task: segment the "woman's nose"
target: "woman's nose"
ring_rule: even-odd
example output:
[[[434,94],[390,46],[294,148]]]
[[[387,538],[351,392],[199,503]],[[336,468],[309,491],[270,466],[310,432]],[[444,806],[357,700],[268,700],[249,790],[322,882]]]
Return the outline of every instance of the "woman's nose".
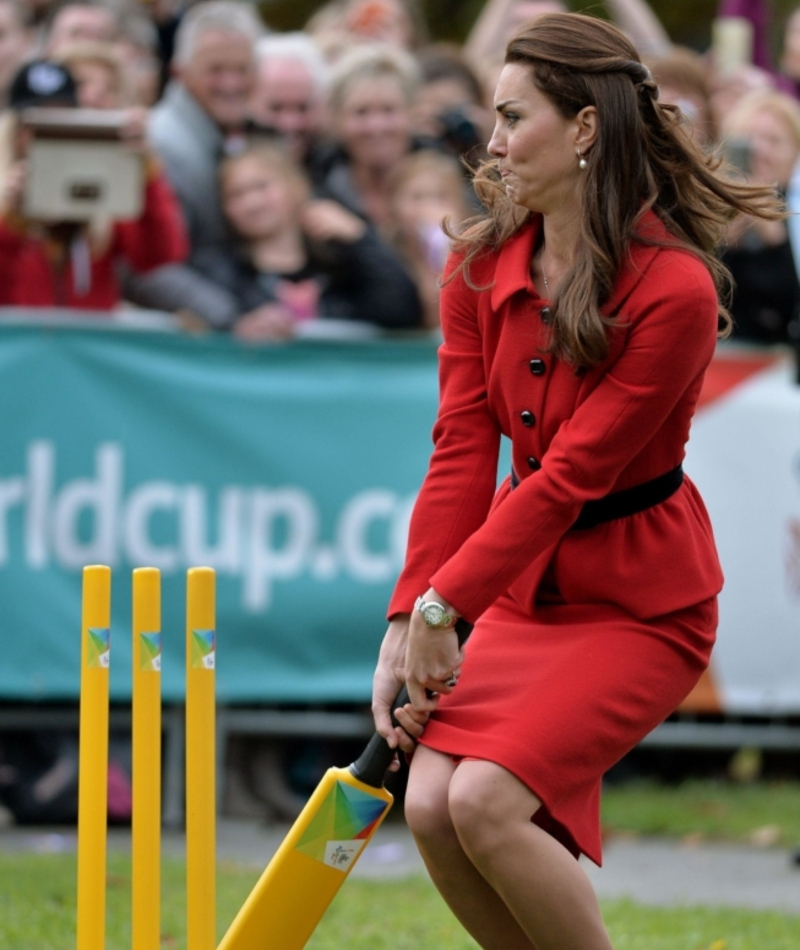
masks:
[[[486,149],[493,158],[498,158],[505,154],[505,143],[496,125]]]

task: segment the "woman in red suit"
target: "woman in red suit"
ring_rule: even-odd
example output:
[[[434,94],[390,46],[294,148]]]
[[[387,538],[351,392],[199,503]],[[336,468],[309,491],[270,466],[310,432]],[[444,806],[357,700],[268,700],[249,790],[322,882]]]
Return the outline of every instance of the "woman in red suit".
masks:
[[[412,517],[407,561],[393,597],[374,685],[375,724],[391,745],[413,754],[406,801],[407,818],[434,881],[458,918],[484,950],[608,950],[610,944],[591,886],[575,856],[600,861],[599,805],[602,774],[679,705],[705,669],[714,639],[722,576],[704,503],[681,467],[691,419],[718,332],[725,272],[713,254],[728,221],[738,213],[780,216],[773,193],[727,179],[684,133],[678,108],[658,103],[658,90],[628,39],[608,23],[580,15],[552,14],[532,20],[510,43],[495,97],[496,125],[488,150],[494,159],[477,179],[487,213],[456,239],[442,294],[441,399],[430,466]],[[512,439],[513,472],[495,492],[500,435]],[[460,652],[454,625],[458,616],[475,625],[464,655]],[[412,699],[390,724],[391,702],[404,681]]]

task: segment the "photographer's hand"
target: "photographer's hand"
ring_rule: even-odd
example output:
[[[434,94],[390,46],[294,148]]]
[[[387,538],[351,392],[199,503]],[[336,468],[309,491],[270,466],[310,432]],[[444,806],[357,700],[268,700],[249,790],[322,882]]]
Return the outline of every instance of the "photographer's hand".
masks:
[[[126,121],[121,133],[125,143],[130,150],[144,154],[148,154],[150,150],[147,134],[149,113],[145,107],[138,106],[126,109]]]
[[[27,163],[23,159],[13,164],[6,173],[2,193],[2,213],[15,213],[20,211],[27,173]]]

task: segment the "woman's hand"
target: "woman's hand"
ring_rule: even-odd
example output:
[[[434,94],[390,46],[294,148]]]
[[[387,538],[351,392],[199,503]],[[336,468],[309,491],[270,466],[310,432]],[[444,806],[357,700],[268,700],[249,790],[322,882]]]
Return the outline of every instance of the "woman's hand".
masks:
[[[309,202],[303,213],[303,228],[309,238],[316,242],[339,241],[343,243],[354,243],[366,234],[367,226],[363,220],[334,200],[326,199],[318,199]]]
[[[2,213],[20,212],[27,173],[27,164],[23,159],[14,163],[7,171],[3,185],[2,198]]]
[[[755,233],[765,246],[776,246],[783,243],[787,240],[787,228],[784,221],[772,221],[761,219],[749,215],[739,214],[728,227],[726,235],[726,240],[729,247],[736,248],[743,244],[748,233]]]
[[[376,729],[392,748],[399,748],[408,753],[412,753],[429,715],[422,714],[412,709],[410,704],[398,709],[393,708],[395,700],[404,683],[405,660],[410,618],[406,615],[399,615],[391,621],[380,650],[379,660],[373,679],[373,699],[372,708]],[[393,710],[401,726],[394,726],[390,718]]]
[[[121,132],[123,140],[127,148],[131,151],[143,154],[148,154],[149,146],[147,135],[149,116],[148,110],[144,107],[137,106],[125,109],[125,123]]]
[[[267,303],[243,315],[236,323],[233,328],[233,333],[237,338],[249,342],[263,342],[285,340],[293,336],[294,332],[294,320],[285,307],[274,303]]]
[[[428,627],[419,611],[415,610],[410,621],[405,666],[405,678],[408,688],[412,707],[416,713],[429,715],[436,707],[439,694],[449,694],[454,688],[453,677],[457,680],[463,660],[463,652],[459,646],[455,628],[438,629]],[[449,613],[453,610],[435,590],[431,589],[424,594],[424,601],[434,601],[443,605]]]

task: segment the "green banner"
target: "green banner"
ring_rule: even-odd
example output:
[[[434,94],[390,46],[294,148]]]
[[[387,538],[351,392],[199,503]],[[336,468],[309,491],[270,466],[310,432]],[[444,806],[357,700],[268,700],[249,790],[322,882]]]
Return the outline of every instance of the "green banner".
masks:
[[[217,685],[222,702],[368,701],[387,600],[402,562],[410,507],[426,468],[437,393],[435,342],[427,339],[351,344],[308,342],[253,348],[229,339],[146,332],[89,330],[50,326],[0,326],[0,365],[4,437],[0,443],[0,593],[3,605],[0,698],[68,699],[78,695],[81,567],[94,562],[112,566],[111,688],[114,699],[129,698],[131,665],[131,569],[150,565],[162,569],[163,689],[167,701],[183,697],[185,569],[203,564],[217,569]]]

